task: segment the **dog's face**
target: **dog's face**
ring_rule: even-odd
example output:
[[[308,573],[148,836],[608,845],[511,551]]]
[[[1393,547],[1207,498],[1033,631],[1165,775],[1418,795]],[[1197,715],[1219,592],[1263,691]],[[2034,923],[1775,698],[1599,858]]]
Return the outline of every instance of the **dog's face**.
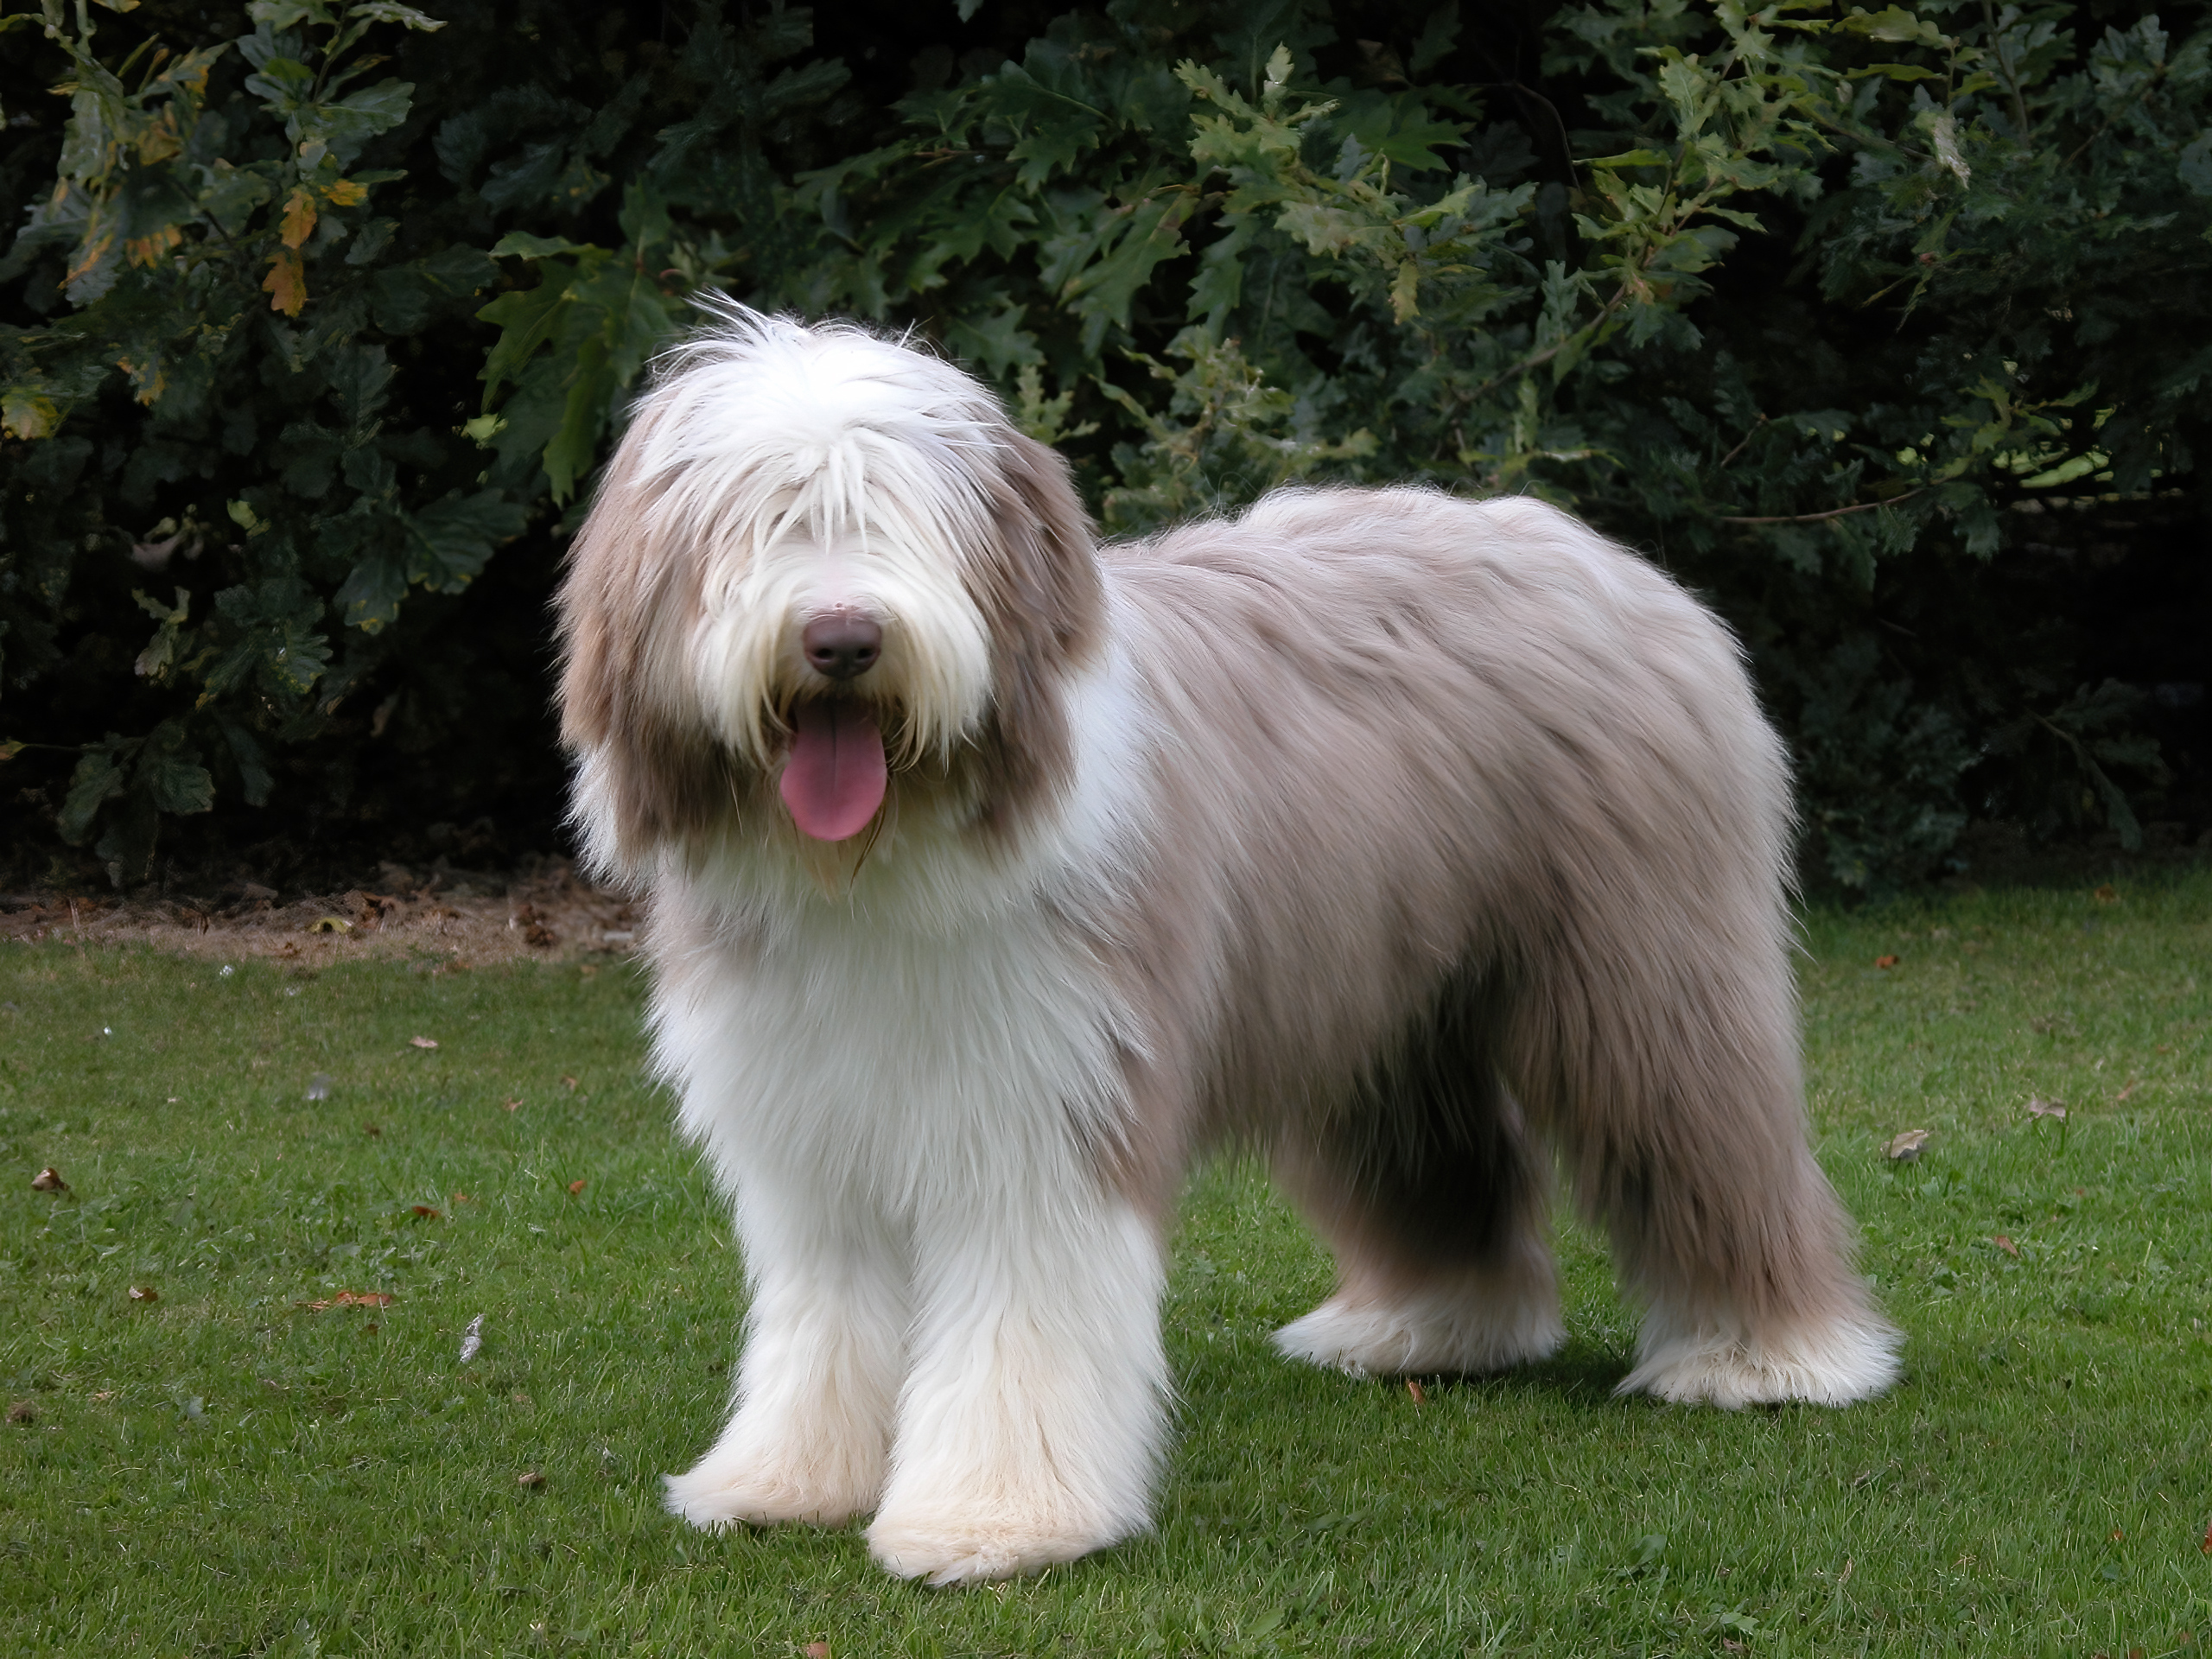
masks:
[[[1065,773],[1066,736],[1058,692],[1094,641],[1102,598],[1088,524],[1058,458],[1012,429],[991,394],[948,363],[851,327],[816,328],[737,312],[675,353],[612,461],[561,592],[563,738],[581,756],[578,813],[601,866],[641,871],[663,849],[728,831],[837,846],[879,835],[901,793],[926,790],[963,825],[988,836],[1009,834]]]

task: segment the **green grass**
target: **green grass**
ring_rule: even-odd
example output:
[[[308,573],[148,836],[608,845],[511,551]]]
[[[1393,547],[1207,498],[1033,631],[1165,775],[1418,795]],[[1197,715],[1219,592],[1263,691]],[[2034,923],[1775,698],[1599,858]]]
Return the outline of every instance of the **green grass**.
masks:
[[[718,1427],[738,1307],[737,1267],[711,1194],[639,1071],[639,983],[624,969],[526,968],[434,977],[371,963],[307,977],[48,944],[0,953],[0,1386],[34,1416],[0,1427],[0,1652],[222,1655],[736,1654],[1027,1654],[2194,1653],[2212,1634],[2212,878],[2200,874],[2121,893],[2002,893],[1808,920],[1804,976],[1813,1109],[1823,1160],[1866,1229],[1866,1266],[1910,1340],[1905,1384],[1872,1406],[1716,1414],[1610,1397],[1630,1358],[1631,1325],[1587,1236],[1566,1237],[1572,1343],[1555,1363],[1505,1378],[1408,1389],[1290,1368],[1264,1338],[1325,1290],[1327,1263],[1248,1171],[1212,1172],[1186,1204],[1166,1324],[1183,1405],[1154,1535],[1035,1581],[934,1593],[884,1578],[852,1531],[697,1535],[658,1510],[658,1474],[684,1466]],[[1887,1165],[1882,1142],[1911,1127],[1934,1132],[1918,1164]],[[392,1293],[389,1307],[305,1309],[343,1289]],[[2066,1101],[2066,1125],[2028,1118],[2031,1096]],[[455,1363],[463,1327],[482,1313],[482,1354]],[[30,1189],[50,1162],[73,1191]]]

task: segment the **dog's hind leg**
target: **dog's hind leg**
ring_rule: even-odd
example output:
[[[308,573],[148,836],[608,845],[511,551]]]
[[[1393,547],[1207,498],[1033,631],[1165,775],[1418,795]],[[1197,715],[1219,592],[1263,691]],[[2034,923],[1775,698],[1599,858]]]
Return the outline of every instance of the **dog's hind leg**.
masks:
[[[1629,950],[1589,939],[1537,964],[1511,1023],[1510,1074],[1535,1117],[1558,1141],[1579,1203],[1609,1234],[1624,1287],[1644,1305],[1638,1359],[1619,1390],[1727,1407],[1795,1400],[1838,1406],[1882,1393],[1898,1376],[1897,1336],[1874,1310],[1851,1264],[1848,1221],[1806,1142],[1791,979],[1777,928],[1740,910],[1732,927],[1725,893],[1700,907],[1654,906]]]
[[[1430,1013],[1361,1079],[1348,1102],[1314,1122],[1287,1128],[1272,1148],[1271,1171],[1335,1252],[1341,1281],[1336,1294],[1274,1337],[1285,1355],[1360,1375],[1491,1372],[1551,1355],[1565,1338],[1547,1223],[1547,1159],[1530,1141],[1518,1107],[1497,1082],[1482,998],[1455,981]]]
[[[800,1183],[778,1184],[756,1169],[740,1183],[736,1215],[752,1294],[731,1418],[713,1447],[687,1473],[666,1478],[670,1510],[702,1528],[794,1521],[834,1523],[874,1509],[884,1482],[894,1402],[903,1363],[910,1295],[902,1243],[880,1218],[844,1196],[811,1193]]]
[[[1164,1433],[1168,1381],[1157,1308],[1164,1279],[1163,1246],[1154,1222],[1088,1175],[1061,1167],[1057,1148],[998,1190],[975,1189],[916,1223],[917,1306],[910,1372],[900,1400],[892,1474],[868,1540],[875,1559],[893,1573],[940,1586],[1009,1576],[1081,1556],[1144,1529]]]

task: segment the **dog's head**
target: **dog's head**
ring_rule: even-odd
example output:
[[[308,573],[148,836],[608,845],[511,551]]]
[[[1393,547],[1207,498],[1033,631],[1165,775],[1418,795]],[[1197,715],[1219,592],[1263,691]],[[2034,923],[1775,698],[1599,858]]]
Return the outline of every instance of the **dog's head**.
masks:
[[[821,847],[874,836],[905,791],[927,791],[938,817],[987,837],[1012,836],[1065,778],[1070,755],[1061,687],[1094,648],[1103,601],[1089,524],[1058,455],[1014,430],[992,394],[949,363],[849,324],[808,327],[734,308],[666,358],[608,467],[559,594],[563,738],[582,760],[579,808],[594,861],[611,869],[643,870],[663,850],[732,830]]]

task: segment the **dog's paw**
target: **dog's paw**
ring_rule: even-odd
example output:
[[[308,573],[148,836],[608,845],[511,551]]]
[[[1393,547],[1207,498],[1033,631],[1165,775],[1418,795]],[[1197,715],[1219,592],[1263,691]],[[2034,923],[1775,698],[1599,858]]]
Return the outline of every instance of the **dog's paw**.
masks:
[[[1554,1301],[1533,1296],[1514,1306],[1430,1294],[1389,1301],[1340,1294],[1274,1334],[1274,1344],[1286,1357],[1357,1376],[1491,1372],[1548,1357],[1563,1344],[1566,1333]]]
[[[1900,1336],[1871,1314],[1760,1341],[1709,1332],[1685,1333],[1648,1324],[1637,1366],[1617,1386],[1616,1394],[1646,1393],[1673,1402],[1709,1404],[1726,1409],[1792,1402],[1843,1407],[1885,1393],[1901,1375]]]
[[[1078,1558],[1120,1541],[1123,1532],[1109,1529],[1096,1532],[1007,1518],[974,1522],[950,1514],[906,1516],[888,1514],[879,1516],[866,1535],[872,1555],[886,1570],[900,1578],[925,1580],[931,1587],[949,1587],[1020,1576]]]
[[[875,1491],[798,1471],[779,1471],[758,1459],[736,1458],[717,1450],[684,1474],[664,1477],[666,1507],[670,1512],[702,1529],[719,1530],[740,1524],[762,1526],[791,1521],[834,1526],[874,1507]]]

